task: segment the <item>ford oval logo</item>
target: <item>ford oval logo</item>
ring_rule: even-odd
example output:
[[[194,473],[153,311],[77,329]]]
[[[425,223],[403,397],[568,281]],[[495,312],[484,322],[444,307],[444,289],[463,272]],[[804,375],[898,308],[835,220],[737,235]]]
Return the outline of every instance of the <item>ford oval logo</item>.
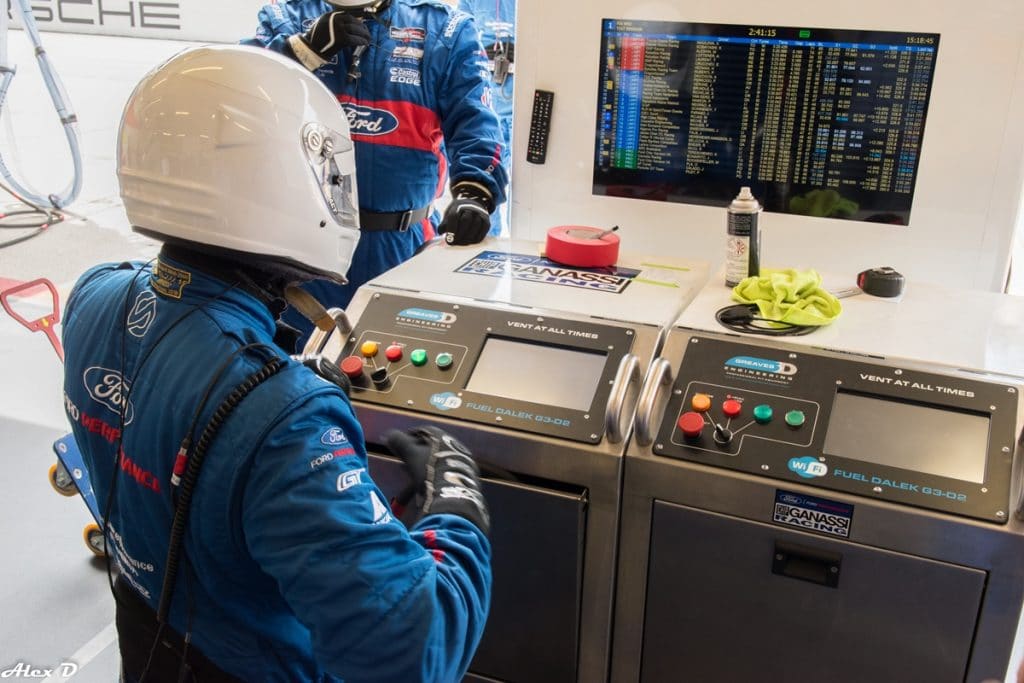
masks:
[[[120,416],[124,406],[124,424],[126,425],[132,422],[134,413],[133,406],[128,397],[132,383],[124,380],[119,372],[98,366],[87,368],[83,375],[85,386],[92,399],[103,405],[116,414]]]
[[[337,427],[333,427],[325,432],[321,438],[321,442],[325,445],[334,446],[349,442],[343,431]]]
[[[351,133],[369,136],[378,136],[388,134],[398,129],[399,122],[396,116],[387,110],[346,103],[342,105],[346,112]]]

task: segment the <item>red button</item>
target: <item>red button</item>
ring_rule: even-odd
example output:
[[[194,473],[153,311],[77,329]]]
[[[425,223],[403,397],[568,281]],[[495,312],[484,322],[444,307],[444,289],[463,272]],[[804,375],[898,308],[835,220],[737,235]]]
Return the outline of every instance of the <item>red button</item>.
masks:
[[[358,378],[362,376],[364,367],[363,357],[353,355],[345,358],[340,364],[340,368],[345,375],[352,379]]]
[[[683,433],[684,437],[693,438],[700,436],[702,430],[705,423],[702,414],[695,412],[685,412],[679,419],[677,423],[678,427]]]
[[[396,362],[402,359],[403,355],[403,347],[394,343],[388,347],[385,352],[385,356],[389,362]]]
[[[730,418],[736,418],[740,413],[742,408],[742,404],[735,400],[730,399],[723,402],[722,407],[723,413]]]

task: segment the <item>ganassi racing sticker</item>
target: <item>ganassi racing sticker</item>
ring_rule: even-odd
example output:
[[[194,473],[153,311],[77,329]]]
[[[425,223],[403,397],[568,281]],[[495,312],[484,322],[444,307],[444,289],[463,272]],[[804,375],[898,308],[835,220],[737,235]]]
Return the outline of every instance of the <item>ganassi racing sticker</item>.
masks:
[[[800,529],[845,538],[849,538],[854,510],[853,505],[802,494],[777,489],[772,521],[778,524],[786,525]]]

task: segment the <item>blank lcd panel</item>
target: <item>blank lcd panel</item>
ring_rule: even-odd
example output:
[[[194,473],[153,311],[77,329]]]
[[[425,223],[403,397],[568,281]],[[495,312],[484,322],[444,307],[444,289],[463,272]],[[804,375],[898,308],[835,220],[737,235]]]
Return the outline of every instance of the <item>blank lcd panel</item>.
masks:
[[[604,353],[557,347],[493,337],[489,337],[486,342],[466,387],[468,391],[489,395],[582,411],[589,410],[604,369],[606,358]]]
[[[825,442],[825,454],[964,481],[983,483],[985,475],[990,419],[986,416],[841,392],[836,396]]]

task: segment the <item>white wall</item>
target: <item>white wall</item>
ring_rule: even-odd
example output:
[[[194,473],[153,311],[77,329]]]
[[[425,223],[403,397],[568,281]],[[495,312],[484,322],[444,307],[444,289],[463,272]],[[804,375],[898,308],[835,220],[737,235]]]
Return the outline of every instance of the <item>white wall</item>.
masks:
[[[904,227],[766,213],[763,265],[853,273],[870,266],[891,265],[915,280],[955,283],[966,287],[1003,291],[1024,178],[1024,30],[1024,3],[1019,0],[863,0],[847,3],[794,0],[755,4],[746,0],[692,0],[623,3],[611,0],[594,0],[579,3],[519,0],[516,55],[515,163],[513,167],[513,237],[541,241],[549,227],[562,224],[619,225],[624,249],[719,261],[723,260],[725,209],[591,195],[601,18],[616,18],[941,33],[910,226]],[[554,90],[556,96],[546,164],[538,166],[524,162],[533,89]]]
[[[254,33],[257,26],[256,16],[259,8],[271,0],[30,0],[29,5],[40,30],[207,42],[235,42]],[[13,12],[14,26],[21,26],[20,12]],[[8,7],[12,6],[12,0],[8,0]]]

